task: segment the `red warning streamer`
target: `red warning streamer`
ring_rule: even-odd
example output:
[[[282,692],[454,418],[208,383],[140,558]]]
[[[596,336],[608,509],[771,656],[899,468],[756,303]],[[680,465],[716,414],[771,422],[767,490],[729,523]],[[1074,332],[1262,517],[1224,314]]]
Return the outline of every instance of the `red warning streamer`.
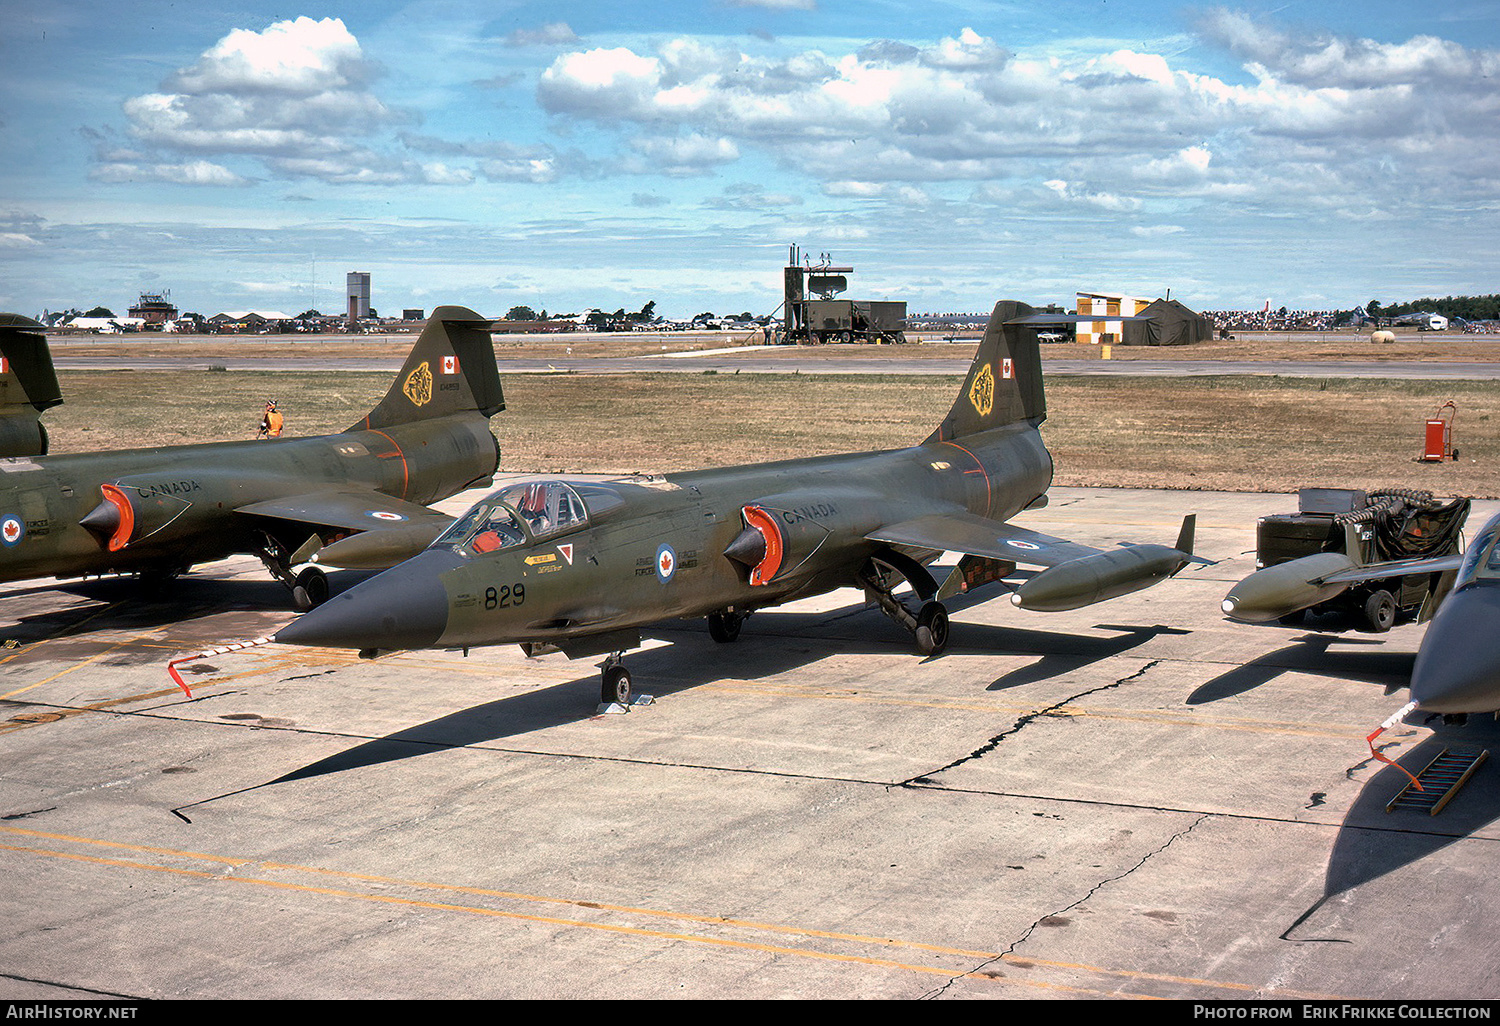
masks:
[[[1375,738],[1398,722],[1406,715],[1417,707],[1417,702],[1413,701],[1404,706],[1381,724],[1377,729],[1367,736],[1367,742],[1373,757],[1394,767],[1410,778],[1414,787],[1419,791],[1425,791],[1418,779],[1403,767],[1386,757],[1375,749],[1374,744]]]
[[[188,686],[176,669],[177,665],[224,653],[232,652],[269,643],[273,640],[268,636],[259,638],[246,642],[233,644],[177,658],[169,661],[167,667],[169,674],[190,700],[193,696]]]

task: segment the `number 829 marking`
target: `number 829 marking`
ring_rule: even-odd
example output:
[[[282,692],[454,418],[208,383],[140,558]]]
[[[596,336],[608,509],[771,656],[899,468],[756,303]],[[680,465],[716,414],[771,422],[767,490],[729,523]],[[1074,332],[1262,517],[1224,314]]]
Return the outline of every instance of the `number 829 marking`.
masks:
[[[488,610],[522,605],[525,600],[525,589],[523,584],[517,583],[513,585],[501,585],[498,589],[493,586],[486,589],[484,601],[484,607]]]

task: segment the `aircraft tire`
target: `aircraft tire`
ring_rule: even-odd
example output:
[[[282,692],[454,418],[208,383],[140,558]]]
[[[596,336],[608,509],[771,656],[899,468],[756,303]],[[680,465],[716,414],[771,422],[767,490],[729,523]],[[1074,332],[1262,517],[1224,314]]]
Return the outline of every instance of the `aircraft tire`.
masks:
[[[744,617],[731,613],[712,613],[707,616],[709,633],[713,640],[719,643],[729,643],[734,641],[738,638]]]
[[[1394,599],[1388,591],[1377,590],[1366,599],[1363,612],[1367,624],[1372,631],[1379,633],[1388,632],[1394,624],[1396,616],[1396,607]]]
[[[941,654],[946,648],[949,635],[949,619],[945,608],[940,602],[930,601],[925,603],[919,612],[917,620],[918,624],[914,632],[918,651],[922,656],[933,656]]]
[[[632,693],[632,678],[627,668],[619,663],[604,668],[601,691],[601,703],[606,704],[618,704],[628,709]]]
[[[294,602],[299,610],[305,611],[327,602],[329,595],[329,586],[326,573],[319,568],[309,567],[298,574],[293,589]]]

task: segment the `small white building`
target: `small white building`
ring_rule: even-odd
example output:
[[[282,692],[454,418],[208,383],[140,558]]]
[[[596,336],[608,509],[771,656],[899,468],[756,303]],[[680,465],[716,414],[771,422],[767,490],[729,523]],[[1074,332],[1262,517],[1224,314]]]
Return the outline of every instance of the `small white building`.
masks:
[[[1118,293],[1080,291],[1076,294],[1077,302],[1075,312],[1080,316],[1094,316],[1098,319],[1078,323],[1076,331],[1076,341],[1094,344],[1118,344],[1122,341],[1123,325],[1121,321],[1108,319],[1135,316],[1156,300],[1148,298],[1133,297]]]
[[[112,334],[130,331],[141,331],[145,324],[145,320],[138,318],[121,317],[115,318],[93,317],[75,317],[65,322],[65,327],[102,334]]]

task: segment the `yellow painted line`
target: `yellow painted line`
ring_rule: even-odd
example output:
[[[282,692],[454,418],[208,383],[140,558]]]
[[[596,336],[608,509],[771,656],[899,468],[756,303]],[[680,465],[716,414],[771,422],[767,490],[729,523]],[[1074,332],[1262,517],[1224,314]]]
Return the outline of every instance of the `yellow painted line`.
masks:
[[[1161,982],[1243,992],[1257,991],[1259,986],[1156,973],[1109,969],[1086,964],[1025,957],[999,952],[970,950],[920,942],[704,915],[440,883],[221,856],[0,826],[3,833],[222,863],[233,866],[259,865],[265,871],[297,872],[381,885],[443,891],[529,903],[570,905],[590,910],[883,947],[895,947],[986,962],[998,961],[1020,968],[1039,967],[1122,979]],[[245,877],[0,843],[0,850],[80,861],[120,868],[170,873],[226,882],[253,884],[285,890],[586,929],[864,965],[955,977],[967,977],[1042,989],[1119,996],[1117,992],[1012,978],[869,956],[824,951],[487,908],[479,906],[432,901],[252,877]],[[1278,992],[1278,996],[1324,999],[1326,995]]]
[[[137,694],[77,707],[59,707],[45,713],[27,714],[4,723],[0,723],[0,734],[33,727],[87,713],[106,711],[116,706],[154,699],[180,695],[180,690],[174,686],[158,691]]]
[[[0,828],[6,834],[90,845],[214,862],[237,866],[254,864],[255,860],[214,855],[205,853],[98,839],[34,830],[18,827],[5,826]]]
[[[318,887],[251,877],[229,876],[220,873],[171,867],[21,846],[0,844],[0,850],[107,866],[193,877],[222,882],[261,886],[274,889],[439,911],[447,911],[562,927],[599,931],[666,941],[676,941],[820,960],[856,964],[957,978],[968,977],[1021,986],[1074,993],[1117,997],[1121,995],[1091,989],[958,971],[951,968],[908,963],[887,959],[656,930],[619,924],[601,923],[385,895],[376,895],[335,888]]]
[[[77,671],[107,656],[124,647],[165,629],[165,626],[155,628],[134,637],[117,642],[91,657],[77,662],[45,679],[1,695],[0,700],[10,699],[17,695],[23,694]]]
[[[69,637],[71,632],[80,628],[95,619],[125,604],[124,600],[109,603],[80,620],[61,629],[58,633],[31,643],[20,648],[16,651],[0,660],[1,666],[49,642]]]

